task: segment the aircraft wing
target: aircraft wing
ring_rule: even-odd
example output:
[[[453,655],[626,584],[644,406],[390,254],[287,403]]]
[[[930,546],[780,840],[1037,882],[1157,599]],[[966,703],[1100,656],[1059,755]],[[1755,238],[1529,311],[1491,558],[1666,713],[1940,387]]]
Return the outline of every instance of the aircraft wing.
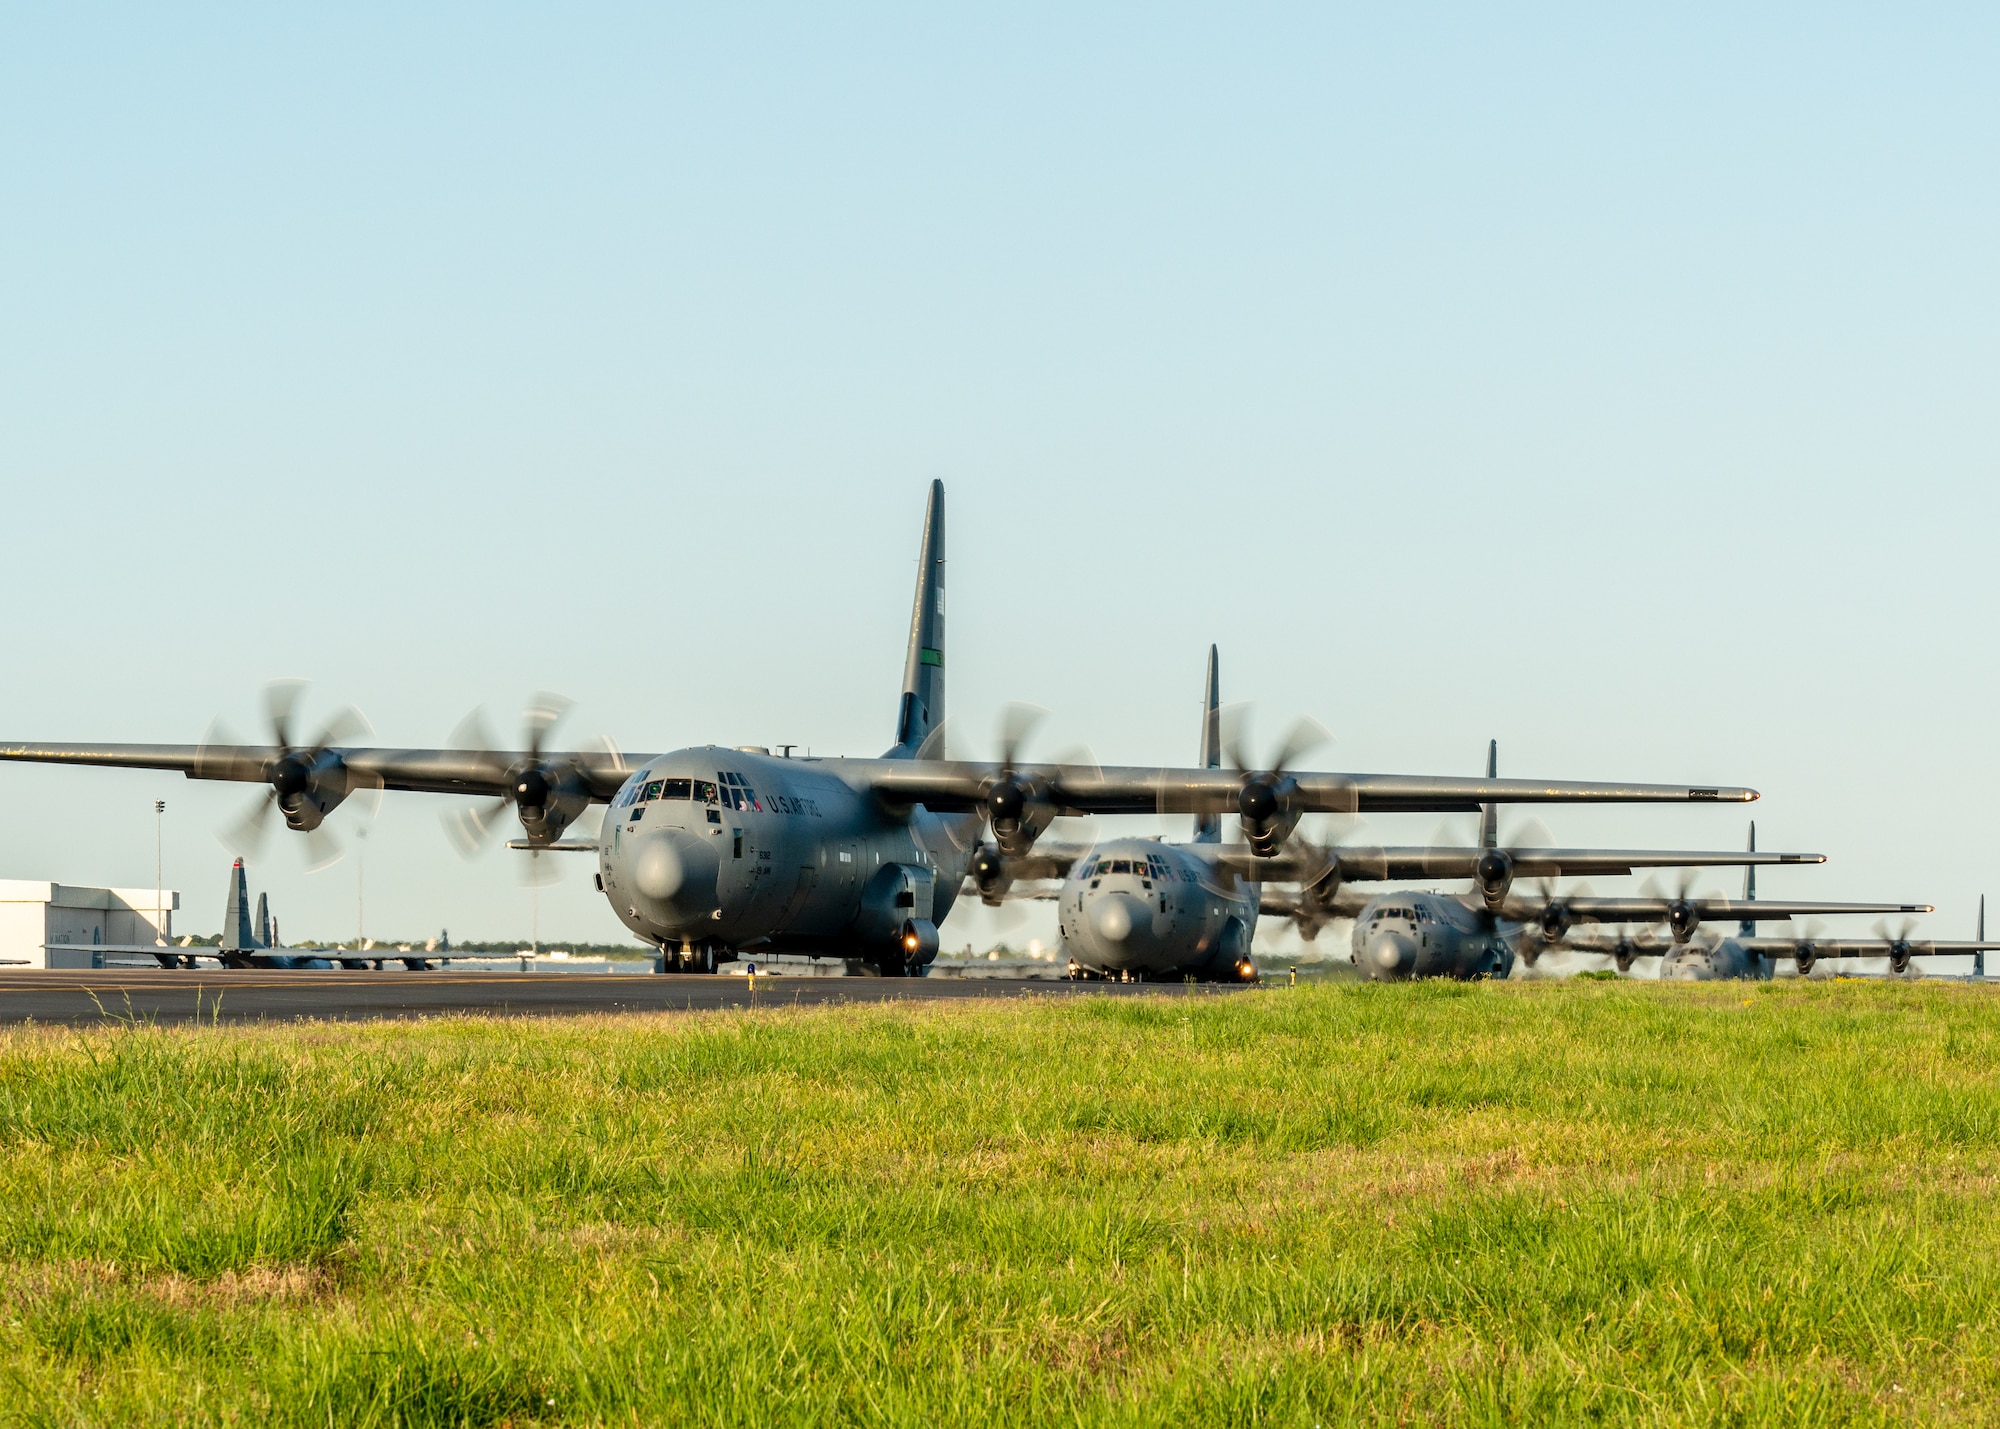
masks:
[[[1301,812],[1475,812],[1485,803],[1646,802],[1750,802],[1758,791],[1743,787],[1575,782],[1299,772],[1288,777],[1297,787],[1290,795]],[[1068,815],[1223,813],[1236,811],[1246,776],[1232,770],[1047,764],[1016,767],[1011,775],[1045,790],[1049,802]],[[935,760],[845,759],[816,761],[851,784],[893,804],[922,805],[937,812],[980,809],[987,792],[1010,771],[997,763]]]
[[[1015,881],[1064,880],[1076,862],[1089,852],[1089,846],[1053,844],[1038,842],[1028,854],[1005,856],[1004,866],[1008,876]]]
[[[1503,918],[1524,923],[1539,921],[1547,908],[1560,906],[1574,921],[1605,923],[1666,923],[1674,916],[1677,906],[1687,909],[1691,921],[1767,921],[1809,916],[1919,914],[1935,911],[1932,905],[1730,899],[1726,898],[1602,897],[1590,896],[1573,898],[1508,897],[1500,911]]]
[[[1342,882],[1373,882],[1426,879],[1468,879],[1474,877],[1480,858],[1495,850],[1472,847],[1376,847],[1341,845],[1328,849],[1285,850],[1274,859],[1261,859],[1246,845],[1217,845],[1216,861],[1241,877],[1255,881],[1315,880],[1333,866]],[[1647,850],[1518,849],[1498,850],[1510,857],[1513,877],[1607,876],[1628,874],[1637,869],[1727,867],[1825,863],[1823,854]]]
[[[1355,918],[1375,895],[1344,887],[1340,888],[1328,899],[1310,897],[1300,888],[1265,885],[1261,893],[1259,911],[1262,916],[1300,918],[1316,921],[1332,918]]]
[[[1287,797],[1300,812],[1472,812],[1487,803],[1637,802],[1749,802],[1759,796],[1749,788],[1300,772],[1288,777]],[[1012,774],[1036,782],[1061,814],[1221,813],[1235,810],[1246,776],[1226,770],[1048,764],[1021,767]],[[315,752],[336,757],[352,786],[453,794],[503,794],[511,787],[513,771],[537,757],[527,752],[341,747]],[[266,783],[286,751],[277,746],[131,744],[15,743],[0,745],[0,760],[177,771],[190,778]],[[806,762],[894,805],[923,805],[938,812],[976,810],[1007,771],[998,763],[907,759],[819,759]],[[598,800],[609,800],[631,770],[657,756],[600,751],[542,752],[540,762],[574,768]]]
[[[1913,956],[1958,955],[2000,951],[2000,942],[1911,939],[1899,942],[1880,938],[1859,939],[1789,938],[1759,936],[1733,940],[1747,950],[1771,957],[1794,957],[1805,951],[1814,959],[1837,958],[1891,957],[1900,953]]]
[[[527,752],[335,747],[324,752],[337,758],[348,773],[350,786],[439,793],[500,795],[510,791],[513,769],[535,758]],[[192,779],[266,783],[285,751],[278,746],[216,745],[17,743],[0,746],[0,760],[148,769],[180,773]],[[620,756],[598,750],[541,755],[543,763],[561,762],[575,769],[598,800],[609,800],[633,768],[656,756],[641,754]]]

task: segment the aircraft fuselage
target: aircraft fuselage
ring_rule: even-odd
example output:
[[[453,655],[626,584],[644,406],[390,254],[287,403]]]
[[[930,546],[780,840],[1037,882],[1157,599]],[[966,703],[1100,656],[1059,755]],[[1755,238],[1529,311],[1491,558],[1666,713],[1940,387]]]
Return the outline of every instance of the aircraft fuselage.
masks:
[[[830,761],[771,757],[763,753],[707,745],[655,757],[626,780],[608,808],[599,838],[599,883],[614,912],[635,935],[673,955],[687,954],[698,967],[763,950],[863,957],[889,972],[918,971],[936,955],[936,927],[950,913],[976,841],[977,816],[940,817],[919,807],[897,812],[841,780]]]
[[[1238,880],[1202,855],[1203,845],[1180,845],[1135,838],[1102,842],[1073,864],[1060,890],[1058,923],[1063,951],[1077,970],[1087,975],[1148,978],[1200,977],[1245,980],[1255,976],[1249,953],[1261,895],[1260,885]]]
[[[1381,894],[1364,906],[1354,922],[1351,947],[1354,964],[1366,979],[1381,981],[1405,981],[1420,978],[1505,978],[1512,972],[1518,930],[1511,924],[1498,923],[1482,908],[1454,895],[1406,891]]]

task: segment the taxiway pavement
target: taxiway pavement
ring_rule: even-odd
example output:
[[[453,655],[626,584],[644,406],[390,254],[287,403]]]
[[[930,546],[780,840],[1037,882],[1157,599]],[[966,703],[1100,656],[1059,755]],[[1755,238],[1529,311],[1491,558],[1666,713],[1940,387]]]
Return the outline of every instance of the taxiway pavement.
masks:
[[[744,976],[564,974],[440,971],[426,972],[163,970],[15,971],[0,973],[0,1023],[84,1024],[123,1020],[154,1022],[356,1021],[460,1015],[527,1016],[676,1011],[899,1000],[915,1001],[1185,993],[1183,986],[1035,981],[788,977]]]

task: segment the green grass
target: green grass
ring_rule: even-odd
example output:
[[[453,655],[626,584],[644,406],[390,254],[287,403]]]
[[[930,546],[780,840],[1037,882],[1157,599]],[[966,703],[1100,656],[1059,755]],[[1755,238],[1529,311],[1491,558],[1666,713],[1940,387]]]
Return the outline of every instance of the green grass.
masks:
[[[1974,988],[1850,982],[1740,986],[1611,983],[1277,987],[1239,995],[294,1028],[27,1030],[0,1035],[0,1424],[1073,1423],[1983,1423],[2000,1419],[1994,1331],[2000,1249],[2000,1001]]]

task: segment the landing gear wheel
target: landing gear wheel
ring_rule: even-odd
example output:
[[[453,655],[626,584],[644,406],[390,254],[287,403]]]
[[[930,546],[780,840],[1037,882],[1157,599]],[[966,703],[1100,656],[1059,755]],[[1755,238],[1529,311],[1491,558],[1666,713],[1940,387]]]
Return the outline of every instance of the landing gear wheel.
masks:
[[[699,973],[706,974],[714,974],[717,968],[717,961],[716,952],[713,946],[705,946],[694,955],[694,970]]]

